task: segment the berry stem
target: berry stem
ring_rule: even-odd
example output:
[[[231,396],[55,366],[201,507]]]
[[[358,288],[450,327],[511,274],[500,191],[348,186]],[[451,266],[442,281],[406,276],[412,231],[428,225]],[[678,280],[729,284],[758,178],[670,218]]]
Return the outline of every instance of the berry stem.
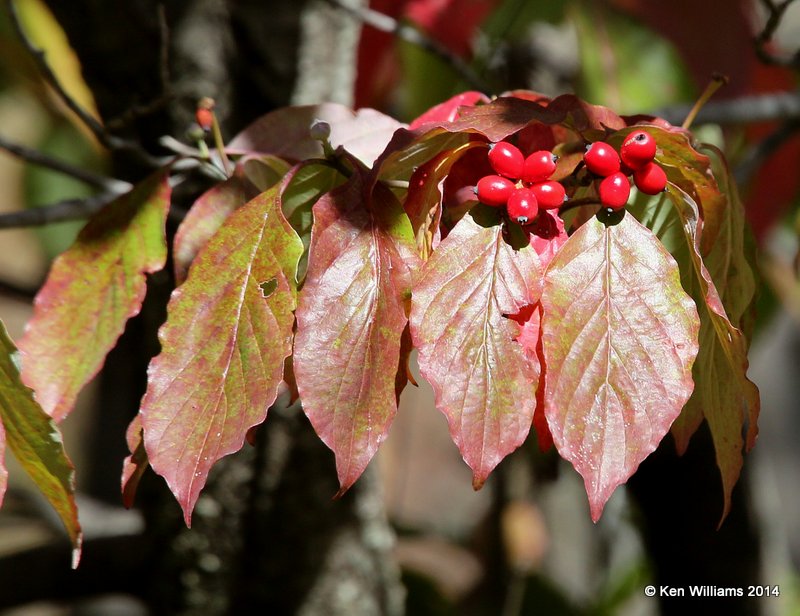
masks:
[[[728,83],[728,77],[719,73],[714,73],[711,80],[706,87],[703,93],[697,100],[682,124],[681,128],[688,130],[699,112],[702,108],[716,92],[720,87]]]
[[[217,117],[212,107],[211,111],[212,115],[212,133],[215,146],[220,155],[224,172],[229,178],[233,172],[233,168],[229,159],[226,153],[220,126]]]

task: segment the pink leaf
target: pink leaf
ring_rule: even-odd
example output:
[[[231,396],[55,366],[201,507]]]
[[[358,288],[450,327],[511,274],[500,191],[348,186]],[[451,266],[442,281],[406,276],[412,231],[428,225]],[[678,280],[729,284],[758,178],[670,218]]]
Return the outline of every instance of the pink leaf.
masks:
[[[159,333],[163,351],[150,363],[147,391],[142,401],[141,416],[146,451],[153,470],[164,477],[183,509],[186,523],[190,524],[192,510],[214,462],[240,449],[249,428],[264,421],[282,378],[284,359],[290,354],[296,291],[295,273],[303,244],[281,214],[281,194],[287,179],[234,212],[198,254],[185,283],[174,291],[168,305],[168,318]]]
[[[379,184],[371,194],[361,174],[356,173],[348,183],[323,196],[314,207],[314,218],[307,275],[297,310],[297,331],[293,358],[296,381],[305,412],[322,441],[334,451],[342,494],[362,473],[382,442],[396,413],[396,376],[403,360],[402,335],[407,323],[407,304],[411,286],[411,272],[416,263],[412,228],[394,196]]]
[[[593,520],[597,520],[615,488],[626,481],[646,456],[656,449],[694,389],[691,370],[698,348],[699,321],[694,303],[681,287],[677,264],[650,230],[638,223],[632,215],[625,215],[620,223],[610,227],[594,218],[578,229],[551,262],[546,274],[542,299],[543,314],[542,331],[546,367],[545,414],[558,451],[584,478]]]
[[[480,488],[490,473],[503,458],[523,443],[530,429],[535,406],[535,391],[539,376],[538,358],[525,353],[522,346],[513,339],[519,335],[519,326],[507,317],[536,302],[541,288],[541,268],[535,251],[529,245],[517,251],[504,241],[501,226],[481,227],[468,215],[463,218],[440,244],[427,262],[414,288],[411,317],[411,332],[419,354],[420,373],[433,386],[437,408],[447,417],[451,436],[473,473],[473,487]]]

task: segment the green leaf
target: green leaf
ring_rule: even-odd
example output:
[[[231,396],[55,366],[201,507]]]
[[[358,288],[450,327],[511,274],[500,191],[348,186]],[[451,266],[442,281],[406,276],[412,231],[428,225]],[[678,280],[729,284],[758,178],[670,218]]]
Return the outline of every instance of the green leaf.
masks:
[[[664,437],[693,390],[691,368],[697,354],[699,322],[694,301],[681,289],[678,265],[650,230],[626,214],[618,224],[607,226],[594,217],[578,229],[555,256],[546,272],[542,300],[542,342],[547,371],[545,389],[545,413],[557,450],[583,475],[593,520],[597,520],[615,488],[627,480]]]
[[[263,422],[270,405],[274,402],[283,373],[284,359],[290,354],[296,295],[296,269],[303,245],[281,213],[281,196],[289,177],[232,213],[198,254],[185,282],[174,291],[167,307],[168,319],[159,332],[162,351],[151,363],[148,373],[148,386],[140,408],[145,447],[152,468],[166,480],[182,508],[187,525],[200,492],[215,461],[241,448],[248,429]],[[277,288],[265,299],[260,284],[276,279]]]
[[[123,331],[127,320],[139,312],[146,290],[146,275],[163,269],[167,254],[164,226],[171,196],[167,173],[162,171],[137,185],[132,191],[115,200],[90,219],[71,248],[55,260],[45,283],[34,301],[34,314],[19,345],[22,356],[22,381],[36,392],[36,399],[45,411],[59,422],[71,411],[79,391],[99,371],[107,354]]]
[[[463,217],[432,254],[414,287],[411,316],[411,333],[419,354],[420,373],[433,387],[437,408],[447,417],[451,436],[473,473],[473,486],[478,490],[501,460],[522,444],[529,432],[536,404],[535,394],[539,376],[539,363],[535,353],[527,354],[515,338],[520,335],[520,326],[506,315],[515,315],[538,300],[541,287],[541,266],[535,250],[529,245],[517,251],[505,242],[501,226],[480,227],[470,215]]]
[[[306,280],[299,301],[293,361],[295,376],[304,411],[321,439],[335,454],[341,494],[349,488],[362,473],[384,439],[396,413],[398,390],[405,382],[396,383],[399,367],[403,372],[408,348],[403,342],[412,272],[417,262],[412,231],[407,217],[391,192],[379,183],[373,189],[358,170],[349,182],[322,197],[314,207],[314,221]]]
[[[746,446],[741,432],[747,416],[749,422],[746,448],[751,448],[755,441],[760,403],[758,389],[747,377],[749,342],[742,331],[743,321],[755,295],[755,278],[745,250],[743,209],[733,186],[726,177],[726,192],[729,197],[725,217],[711,252],[703,259],[700,254],[702,223],[698,224],[698,207],[690,195],[673,185],[668,186],[668,193],[683,224],[691,267],[683,274],[684,285],[695,298],[700,310],[701,325],[700,336],[701,347],[695,366],[696,391],[687,404],[683,417],[673,429],[679,453],[685,451],[689,438],[699,425],[702,416],[709,422],[723,484],[724,502],[722,520],[726,517],[730,507],[731,492],[739,476],[743,462],[742,449]]]
[[[64,450],[61,434],[54,420],[48,416],[34,399],[33,392],[22,383],[14,358],[16,348],[8,335],[4,324],[0,321],[0,504],[5,490],[7,472],[3,463],[3,455],[6,442],[19,463],[53,507],[63,522],[73,546],[72,567],[77,567],[81,555],[82,533],[78,518],[75,500],[75,475],[74,468]]]

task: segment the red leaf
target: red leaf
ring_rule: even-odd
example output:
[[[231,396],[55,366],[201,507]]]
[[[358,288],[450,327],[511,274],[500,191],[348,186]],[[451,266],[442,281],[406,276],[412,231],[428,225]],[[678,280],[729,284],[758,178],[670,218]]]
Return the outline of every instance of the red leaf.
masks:
[[[149,366],[147,391],[142,401],[141,414],[145,446],[152,468],[165,479],[183,509],[186,523],[190,524],[192,510],[214,462],[242,447],[247,429],[264,421],[282,378],[284,360],[290,353],[296,290],[295,274],[303,244],[281,214],[281,193],[292,174],[280,185],[273,187],[231,214],[197,256],[185,283],[174,291],[168,305],[168,319],[159,332],[162,351]]]
[[[618,225],[608,226],[593,218],[577,230],[552,261],[546,273],[542,299],[543,313],[542,334],[546,368],[545,413],[557,450],[583,476],[590,503],[592,519],[596,521],[615,488],[626,481],[645,457],[655,450],[693,390],[691,368],[698,349],[699,321],[694,303],[681,287],[678,266],[654,234],[627,214]]]
[[[444,122],[451,122],[457,119],[461,108],[467,106],[474,106],[478,103],[488,103],[490,99],[480,92],[474,91],[468,91],[457,95],[433,107],[412,121],[408,128],[414,130],[426,124],[438,124]]]
[[[320,438],[335,454],[341,494],[349,488],[362,473],[384,439],[397,410],[396,375],[402,360],[402,335],[408,321],[406,308],[411,286],[411,270],[416,262],[413,234],[407,218],[393,195],[379,183],[371,195],[363,177],[357,172],[349,182],[322,197],[314,206],[314,219],[306,280],[299,301],[293,363],[297,385],[305,412]]]
[[[520,332],[518,325],[508,318],[538,300],[541,286],[541,268],[535,251],[529,246],[516,250],[506,243],[500,226],[481,227],[468,215],[463,218],[440,244],[426,264],[414,288],[411,317],[411,333],[419,353],[420,372],[433,387],[437,408],[447,417],[451,435],[466,462],[473,471],[473,487],[480,488],[490,473],[503,458],[522,444],[529,432],[535,406],[535,388],[540,374],[537,358],[528,355],[514,339]]]
[[[406,4],[406,16],[412,21],[418,24],[436,40],[457,54],[466,56],[471,49],[477,28],[479,27],[499,2],[499,0],[409,0]]]
[[[163,269],[167,254],[164,226],[170,198],[170,190],[166,173],[162,172],[144,181],[94,215],[80,233],[74,244],[54,261],[46,282],[34,301],[34,314],[19,345],[23,360],[22,381],[36,392],[36,400],[58,422],[71,411],[80,390],[99,371],[107,354],[123,331],[127,320],[139,312],[146,290],[146,275]]]

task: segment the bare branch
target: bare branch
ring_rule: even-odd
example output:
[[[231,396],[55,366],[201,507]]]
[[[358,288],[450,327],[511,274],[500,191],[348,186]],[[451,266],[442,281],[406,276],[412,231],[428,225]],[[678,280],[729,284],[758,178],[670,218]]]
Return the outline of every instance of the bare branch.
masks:
[[[43,226],[52,223],[85,219],[98,211],[118,197],[121,193],[113,192],[104,192],[90,197],[69,199],[50,205],[12,212],[0,214],[0,229],[20,228],[24,227]]]
[[[694,122],[696,124],[743,124],[767,121],[782,120],[787,120],[800,117],[800,92],[777,92],[761,95],[745,96],[729,100],[708,102],[699,112]],[[652,115],[660,117],[675,125],[680,125],[691,109],[691,105],[676,105],[653,111]]]
[[[123,192],[131,187],[130,183],[99,175],[50,156],[39,151],[8,140],[0,135],[0,148],[21,159],[34,164],[74,178],[96,188],[118,192]]]
[[[402,40],[417,46],[440,59],[447,64],[472,88],[489,93],[492,88],[460,57],[456,55],[436,40],[429,37],[416,28],[404,24],[390,16],[368,8],[354,8],[348,5],[341,0],[325,0],[330,4],[348,13],[363,23],[380,31],[389,33]]]
[[[738,183],[747,184],[770,156],[784,144],[800,132],[800,116],[784,122],[775,130],[759,142],[753,145],[738,165],[734,171],[734,175]]]
[[[777,3],[773,0],[761,0],[761,3],[767,11],[767,20],[762,31],[755,37],[755,51],[758,58],[765,64],[783,66],[795,69],[800,69],[800,49],[789,57],[779,57],[770,52],[767,48],[767,43],[771,41],[781,22],[787,8],[795,0],[787,0]]]

